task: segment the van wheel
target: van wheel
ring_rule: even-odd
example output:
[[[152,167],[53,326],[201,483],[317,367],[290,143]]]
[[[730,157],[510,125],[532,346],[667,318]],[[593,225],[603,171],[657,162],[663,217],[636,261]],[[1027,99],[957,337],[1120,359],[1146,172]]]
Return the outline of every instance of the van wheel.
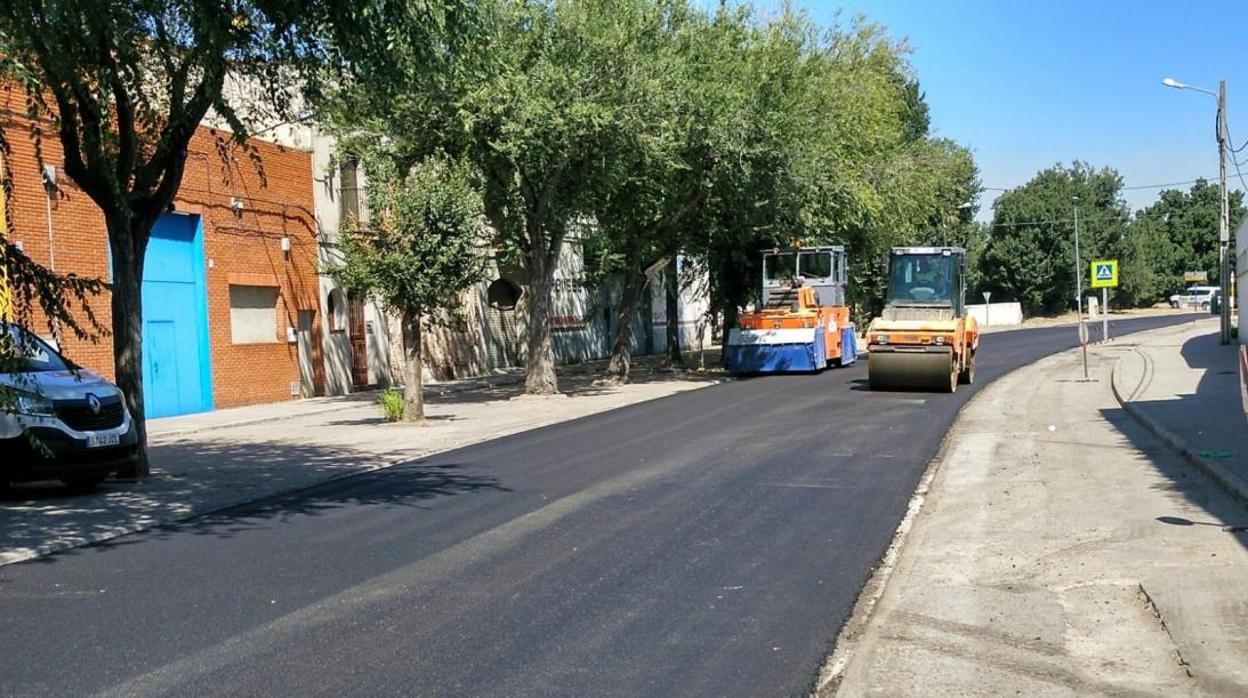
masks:
[[[106,476],[85,476],[81,477],[64,478],[60,481],[74,494],[84,494],[92,492],[102,483]]]
[[[1207,302],[1202,302],[1199,308],[1203,311],[1208,311],[1210,308],[1210,304]]]

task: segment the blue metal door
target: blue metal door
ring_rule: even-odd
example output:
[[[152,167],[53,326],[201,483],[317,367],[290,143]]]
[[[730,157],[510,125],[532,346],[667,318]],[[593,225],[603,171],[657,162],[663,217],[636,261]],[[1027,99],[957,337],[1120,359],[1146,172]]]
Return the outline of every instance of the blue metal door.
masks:
[[[202,228],[198,216],[165,213],[156,223],[149,242],[143,274],[143,317],[144,395],[148,419],[211,410],[212,398],[208,348],[207,315],[203,255]]]

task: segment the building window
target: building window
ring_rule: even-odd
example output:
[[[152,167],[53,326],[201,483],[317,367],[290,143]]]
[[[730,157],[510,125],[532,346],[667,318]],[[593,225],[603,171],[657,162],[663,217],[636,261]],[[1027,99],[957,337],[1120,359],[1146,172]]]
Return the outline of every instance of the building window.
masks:
[[[237,344],[277,343],[277,303],[278,291],[277,287],[265,286],[231,285],[229,289],[230,301],[232,343]]]
[[[355,225],[361,223],[359,174],[357,160],[353,157],[349,157],[340,164],[340,220],[342,225]]]
[[[327,300],[327,313],[330,325],[330,331],[336,333],[346,332],[348,324],[347,305],[345,296],[342,290],[338,288],[330,289]]]

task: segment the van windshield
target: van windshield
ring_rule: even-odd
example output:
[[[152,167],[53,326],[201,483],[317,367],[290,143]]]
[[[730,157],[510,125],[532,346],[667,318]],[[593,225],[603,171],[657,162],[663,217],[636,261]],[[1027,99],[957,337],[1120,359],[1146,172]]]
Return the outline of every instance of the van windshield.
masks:
[[[0,326],[0,373],[20,373],[65,371],[72,370],[72,365],[41,339],[17,326],[10,324]]]

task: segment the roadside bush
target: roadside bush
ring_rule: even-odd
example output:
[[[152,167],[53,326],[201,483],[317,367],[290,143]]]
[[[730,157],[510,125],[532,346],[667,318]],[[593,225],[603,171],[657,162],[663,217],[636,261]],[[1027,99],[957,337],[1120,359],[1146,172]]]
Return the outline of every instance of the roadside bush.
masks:
[[[378,403],[381,407],[384,419],[388,422],[396,422],[402,419],[404,411],[404,399],[402,391],[391,389],[386,389],[380,395],[378,399]]]

